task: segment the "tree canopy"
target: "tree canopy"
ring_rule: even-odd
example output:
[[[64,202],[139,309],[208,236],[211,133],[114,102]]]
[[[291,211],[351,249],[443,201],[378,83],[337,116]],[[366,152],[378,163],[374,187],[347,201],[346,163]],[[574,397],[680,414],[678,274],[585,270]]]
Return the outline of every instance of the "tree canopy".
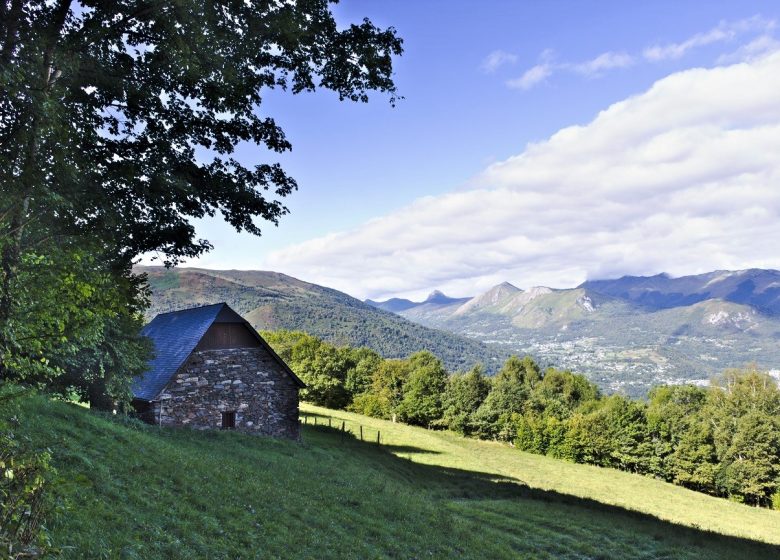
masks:
[[[7,0],[0,2],[0,177],[3,185],[3,213],[20,219],[54,219],[65,230],[100,234],[117,254],[134,256],[142,252],[159,251],[169,263],[207,250],[209,242],[197,239],[190,220],[219,212],[237,229],[260,234],[255,218],[275,222],[287,211],[280,200],[297,186],[277,163],[262,161],[247,166],[232,155],[238,142],[249,142],[262,149],[257,153],[289,151],[291,143],[262,104],[264,92],[275,87],[297,93],[323,88],[336,92],[341,100],[367,101],[370,89],[386,93],[395,101],[396,89],[392,79],[392,57],[403,51],[394,29],[379,29],[368,20],[340,28],[325,0],[308,0],[303,2],[179,0],[175,2],[124,0],[101,2],[86,0],[31,1]]]
[[[274,158],[293,146],[263,101],[269,89],[282,89],[294,94],[321,89],[333,91],[341,100],[365,102],[373,90],[396,100],[392,59],[403,50],[394,28],[380,29],[366,19],[346,26],[335,20],[329,0],[282,2],[266,0],[161,1],[157,0],[0,0],[0,378],[30,378],[31,368],[49,365],[61,372],[73,365],[73,355],[100,370],[125,364],[125,376],[136,374],[146,355],[132,337],[139,326],[131,314],[144,308],[143,283],[132,280],[132,263],[141,254],[154,253],[168,265],[210,249],[209,241],[197,238],[192,219],[219,214],[237,230],[260,235],[263,221],[274,224],[288,211],[281,201],[298,186]],[[117,340],[125,340],[123,360],[99,358],[98,349],[118,348]],[[250,162],[239,159],[233,152],[242,143],[256,147]],[[87,282],[84,262],[100,262]],[[90,340],[84,339],[87,324],[95,328]],[[35,291],[25,288],[33,277],[37,283]],[[52,297],[66,286],[63,298]],[[122,306],[131,316],[120,318]],[[18,344],[25,337],[35,344]],[[42,311],[31,318],[29,309]]]

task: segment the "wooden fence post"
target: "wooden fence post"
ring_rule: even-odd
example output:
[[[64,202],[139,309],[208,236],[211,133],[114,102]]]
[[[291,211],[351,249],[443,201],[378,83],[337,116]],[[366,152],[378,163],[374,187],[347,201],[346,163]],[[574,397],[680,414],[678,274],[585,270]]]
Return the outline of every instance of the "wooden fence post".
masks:
[[[317,423],[317,418],[318,417],[314,416],[314,424],[316,427]]]
[[[360,427],[360,441],[363,441],[363,428],[361,424]]]
[[[331,425],[331,417],[328,417],[328,426],[330,429]]]
[[[380,432],[378,429],[377,434],[377,445],[380,445]]]
[[[341,432],[341,442],[343,443],[345,439],[345,423],[346,422],[342,421]]]

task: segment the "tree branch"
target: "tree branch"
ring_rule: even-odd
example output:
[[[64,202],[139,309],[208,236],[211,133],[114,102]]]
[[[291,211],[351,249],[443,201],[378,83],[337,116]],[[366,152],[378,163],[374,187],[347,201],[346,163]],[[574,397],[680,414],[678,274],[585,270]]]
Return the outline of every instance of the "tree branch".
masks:
[[[48,33],[48,42],[47,47],[44,53],[43,64],[43,83],[46,88],[50,87],[58,77],[53,66],[54,50],[56,46],[61,32],[64,26],[69,12],[70,12],[71,0],[59,0],[54,13],[54,19]]]
[[[5,23],[5,37],[2,51],[0,51],[0,59],[5,65],[9,62],[18,42],[18,33],[22,12],[23,0],[13,0],[11,7],[8,13],[3,15],[3,20]]]

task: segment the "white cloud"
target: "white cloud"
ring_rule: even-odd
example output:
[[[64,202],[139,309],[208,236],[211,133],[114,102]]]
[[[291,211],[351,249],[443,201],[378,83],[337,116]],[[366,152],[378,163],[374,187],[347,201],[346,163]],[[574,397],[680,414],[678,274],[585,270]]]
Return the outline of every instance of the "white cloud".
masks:
[[[654,62],[671,59],[678,59],[685,55],[690,50],[715,43],[733,40],[737,37],[746,33],[759,32],[763,33],[773,30],[776,26],[776,22],[757,15],[752,17],[737,21],[724,21],[714,28],[706,32],[699,33],[680,43],[671,43],[663,45],[655,45],[644,50],[642,55],[648,60]]]
[[[635,62],[634,57],[624,52],[606,52],[586,62],[574,65],[573,67],[574,71],[587,76],[597,76],[608,70],[618,68],[626,68],[632,66]]]
[[[774,51],[780,50],[780,41],[769,35],[761,35],[748,43],[739,47],[736,51],[723,55],[718,58],[718,64],[726,64],[743,61],[750,61],[763,56]]]
[[[750,267],[780,267],[780,255],[773,249],[780,241],[780,123],[780,52],[730,66],[682,71],[659,81],[645,92],[610,106],[586,125],[564,128],[545,141],[529,144],[521,154],[490,166],[473,180],[473,188],[420,199],[402,210],[371,220],[358,228],[297,244],[270,255],[266,266],[363,297],[422,294],[436,286],[457,295],[473,294],[505,279],[524,287],[534,285],[571,286],[588,278],[664,271],[675,274]]]
[[[486,73],[493,73],[501,67],[505,65],[516,63],[518,57],[515,55],[502,50],[495,50],[488,55],[483,61],[481,65],[482,71]]]
[[[635,55],[622,51],[608,51],[582,63],[555,62],[553,50],[547,49],[541,53],[539,63],[526,71],[522,76],[507,81],[506,85],[513,89],[528,90],[544,82],[556,72],[572,72],[588,77],[599,77],[611,70],[631,67],[641,61],[652,62],[680,58],[693,49],[717,43],[733,41],[741,37],[745,40],[751,35],[755,36],[752,40],[739,46],[734,52],[722,55],[717,60],[718,65],[757,58],[777,49],[780,43],[771,34],[777,25],[775,20],[756,15],[742,20],[720,22],[718,26],[705,32],[699,33],[682,42],[650,46],[644,49],[640,55]],[[517,56],[501,51],[494,51],[483,61],[482,68],[486,73],[491,73],[507,62],[516,63]]]
[[[522,76],[507,81],[506,84],[509,88],[514,89],[528,90],[545,81],[553,73],[556,68],[554,61],[555,55],[553,50],[549,49],[545,49],[539,56],[540,63],[528,69]]]
[[[541,83],[552,74],[553,68],[551,64],[547,63],[542,63],[529,69],[520,77],[507,81],[507,86],[514,89],[528,90]]]

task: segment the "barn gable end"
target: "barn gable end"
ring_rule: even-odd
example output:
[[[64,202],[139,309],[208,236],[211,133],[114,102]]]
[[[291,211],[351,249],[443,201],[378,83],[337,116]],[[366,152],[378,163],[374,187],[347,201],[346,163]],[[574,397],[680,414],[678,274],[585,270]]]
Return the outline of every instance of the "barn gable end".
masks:
[[[156,354],[145,374],[135,380],[133,385],[134,405],[140,417],[148,422],[168,426],[187,426],[201,429],[226,427],[273,436],[298,438],[298,390],[304,385],[258,333],[239,315],[223,303],[159,315],[141,331],[153,341]]]

